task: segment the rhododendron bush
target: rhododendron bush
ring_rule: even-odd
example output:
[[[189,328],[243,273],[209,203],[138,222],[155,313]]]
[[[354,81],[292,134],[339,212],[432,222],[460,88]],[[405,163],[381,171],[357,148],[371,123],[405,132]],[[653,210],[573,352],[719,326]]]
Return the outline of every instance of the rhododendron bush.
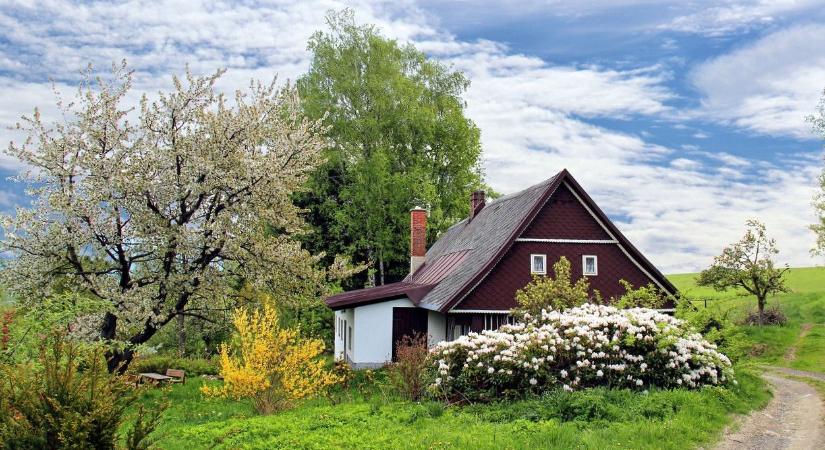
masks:
[[[708,385],[721,385],[733,380],[733,371],[729,359],[682,321],[651,309],[637,308],[624,310],[602,305],[585,304],[565,311],[542,312],[540,317],[526,317],[525,323],[503,326],[497,330],[470,334],[453,341],[440,343],[431,351],[429,372],[430,393],[456,400],[490,400],[502,397],[517,397],[561,387],[566,390],[603,386],[644,390],[650,387],[671,388],[675,387],[696,388]]]

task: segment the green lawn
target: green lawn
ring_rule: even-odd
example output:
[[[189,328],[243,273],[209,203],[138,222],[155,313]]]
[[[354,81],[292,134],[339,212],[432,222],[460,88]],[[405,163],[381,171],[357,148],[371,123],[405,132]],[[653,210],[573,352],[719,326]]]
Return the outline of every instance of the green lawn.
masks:
[[[750,360],[755,363],[777,365],[818,372],[825,373],[825,268],[820,267],[812,268],[793,268],[787,274],[787,284],[791,292],[777,295],[769,299],[768,306],[778,306],[787,316],[789,322],[785,326],[755,327],[742,327],[754,347]],[[754,297],[732,292],[721,293],[705,287],[696,287],[695,282],[696,274],[669,275],[670,280],[685,294],[697,300],[693,303],[698,307],[719,308],[730,313],[733,318],[741,318],[745,312],[756,308],[756,302]],[[791,359],[786,358],[790,347],[796,347],[795,358]],[[810,330],[800,339],[803,324],[810,326]]]
[[[715,441],[734,413],[746,413],[765,404],[771,396],[756,375],[759,371],[755,364],[774,364],[825,373],[825,268],[792,269],[787,278],[793,292],[777,296],[769,302],[779,306],[789,318],[787,326],[742,327],[751,354],[737,365],[738,386],[729,389],[709,388],[698,391],[652,391],[646,394],[628,391],[598,389],[572,393],[558,392],[542,398],[507,403],[456,407],[406,402],[392,397],[390,389],[380,381],[358,383],[347,391],[336,393],[334,402],[326,398],[309,401],[292,410],[269,416],[257,416],[249,403],[226,400],[204,400],[197,389],[206,381],[194,377],[184,386],[175,386],[165,390],[150,390],[141,398],[144,403],[156,402],[163,395],[169,395],[170,405],[156,434],[157,446],[168,450],[206,448],[224,449],[317,448],[480,448],[518,448],[599,449],[603,448],[678,449],[702,446]],[[755,306],[753,298],[699,288],[694,285],[695,273],[670,276],[679,289],[697,299],[696,307],[718,308],[736,318]],[[812,324],[806,336],[799,338],[803,324]],[[795,347],[795,360],[785,359],[790,347]]]
[[[167,390],[171,404],[156,435],[158,447],[170,450],[204,448],[228,449],[315,448],[480,448],[530,448],[587,449],[622,448],[679,449],[712,441],[729,419],[730,412],[746,412],[765,403],[770,395],[752,373],[739,373],[739,385],[733,389],[708,388],[701,391],[652,391],[647,394],[620,390],[594,390],[572,393],[560,393],[542,398],[517,402],[466,407],[446,407],[432,403],[419,404],[384,397],[380,392],[335,404],[325,399],[311,401],[293,410],[269,416],[255,416],[249,403],[224,400],[204,400],[197,389],[204,381],[195,378],[183,386],[175,386]],[[144,402],[153,402],[163,395],[163,390],[153,390],[144,397]]]

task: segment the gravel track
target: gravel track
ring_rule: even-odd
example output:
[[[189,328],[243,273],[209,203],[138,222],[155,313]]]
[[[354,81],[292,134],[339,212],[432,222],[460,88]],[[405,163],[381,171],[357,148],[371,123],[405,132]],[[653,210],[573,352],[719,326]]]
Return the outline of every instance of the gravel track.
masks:
[[[775,372],[789,375],[810,377],[825,380],[825,375],[789,369],[770,367],[771,373],[765,373],[761,376],[772,385],[774,396],[765,409],[740,418],[739,426],[727,432],[722,440],[714,449],[721,450],[736,450],[751,449],[768,450],[791,449],[825,449],[825,405],[813,387],[803,382],[786,378]]]

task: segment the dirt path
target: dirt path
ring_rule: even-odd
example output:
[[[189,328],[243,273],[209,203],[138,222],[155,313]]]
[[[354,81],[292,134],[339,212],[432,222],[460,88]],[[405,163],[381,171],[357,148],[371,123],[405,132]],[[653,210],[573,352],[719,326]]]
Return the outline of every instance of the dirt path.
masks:
[[[790,368],[769,366],[764,368],[786,375],[809,378],[825,382],[825,373],[819,373],[800,370]]]
[[[804,338],[810,331],[814,324],[806,323],[801,325],[801,329],[797,339],[794,344],[789,347],[784,357],[786,361],[792,361],[796,359],[796,347]]]
[[[727,431],[723,439],[714,449],[721,450],[735,450],[752,449],[767,450],[790,449],[825,449],[825,406],[814,388],[803,382],[785,378],[777,373],[766,373],[761,375],[772,385],[774,396],[765,409],[753,413],[742,418],[736,431]],[[811,373],[790,369],[770,368],[790,375],[805,376]]]

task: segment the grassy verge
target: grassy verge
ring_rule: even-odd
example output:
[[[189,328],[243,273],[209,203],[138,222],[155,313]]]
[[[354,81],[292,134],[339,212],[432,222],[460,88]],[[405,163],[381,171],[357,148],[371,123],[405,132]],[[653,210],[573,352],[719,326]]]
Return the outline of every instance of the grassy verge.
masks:
[[[794,268],[787,273],[787,284],[792,292],[774,296],[769,301],[769,306],[778,306],[788,318],[788,323],[783,326],[768,326],[764,327],[748,326],[741,327],[751,349],[748,360],[754,363],[782,366],[811,371],[825,373],[825,268]],[[709,288],[695,286],[696,274],[681,274],[668,276],[682,292],[695,299],[694,304],[698,307],[718,308],[729,313],[734,320],[741,318],[747,311],[755,309],[755,301],[753,297],[734,292],[719,293]],[[803,324],[808,324],[812,327],[804,336],[800,336]],[[794,359],[785,358],[793,346]]]
[[[635,448],[679,449],[712,441],[730,420],[730,413],[744,413],[766,403],[770,395],[756,376],[746,371],[739,374],[739,385],[730,389],[711,388],[693,392],[654,390],[646,394],[621,390],[596,389],[573,393],[557,392],[541,398],[508,403],[446,408],[436,403],[413,403],[387,398],[379,394],[353,398],[335,405],[326,400],[315,400],[290,411],[270,416],[254,416],[249,403],[222,400],[203,400],[197,389],[204,381],[195,378],[184,386],[170,387],[167,394],[171,403],[156,434],[158,446],[168,450],[202,448],[232,449],[237,448],[495,448]],[[160,390],[145,393],[144,402],[154,402],[164,393]]]

